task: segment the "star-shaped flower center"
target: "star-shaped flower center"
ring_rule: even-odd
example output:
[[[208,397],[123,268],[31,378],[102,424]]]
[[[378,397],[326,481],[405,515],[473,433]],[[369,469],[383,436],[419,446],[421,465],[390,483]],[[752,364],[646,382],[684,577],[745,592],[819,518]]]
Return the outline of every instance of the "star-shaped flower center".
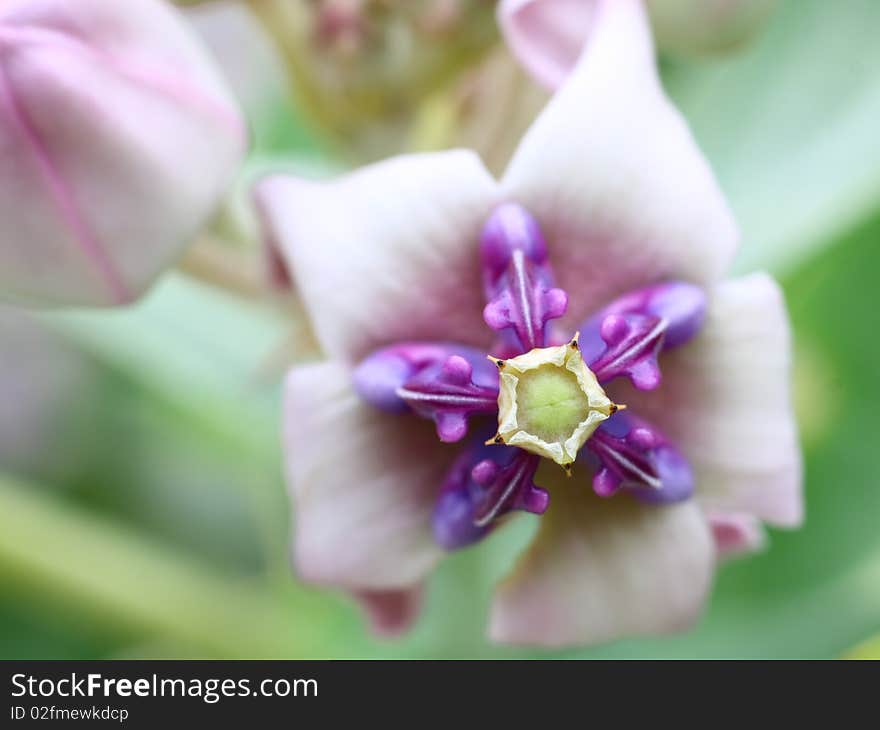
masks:
[[[576,337],[570,343],[556,347],[535,348],[524,354],[505,360],[495,360],[500,372],[498,434],[490,442],[511,445],[553,460],[568,471],[580,449],[602,421],[618,410],[618,406],[612,403],[583,359]]]

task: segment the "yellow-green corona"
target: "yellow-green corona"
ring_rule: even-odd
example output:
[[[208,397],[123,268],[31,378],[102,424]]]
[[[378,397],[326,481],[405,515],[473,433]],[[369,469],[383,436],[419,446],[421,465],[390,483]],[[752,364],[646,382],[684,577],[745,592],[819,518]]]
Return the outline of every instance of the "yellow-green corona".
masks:
[[[500,370],[498,433],[490,442],[516,446],[554,461],[568,470],[574,461],[579,450],[599,425],[620,407],[610,400],[582,358],[577,335],[568,344],[534,349],[522,355],[506,360],[493,359]]]

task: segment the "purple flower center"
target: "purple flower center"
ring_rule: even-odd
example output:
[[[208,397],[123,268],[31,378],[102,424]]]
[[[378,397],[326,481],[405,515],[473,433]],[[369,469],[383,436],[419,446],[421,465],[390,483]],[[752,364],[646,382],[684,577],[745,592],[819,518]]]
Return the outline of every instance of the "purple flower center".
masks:
[[[694,478],[687,460],[659,430],[628,410],[618,412],[601,388],[619,377],[628,378],[636,389],[648,392],[661,386],[660,352],[686,343],[699,331],[705,316],[705,295],[699,287],[679,281],[659,283],[623,295],[583,322],[575,340],[554,322],[566,313],[568,296],[556,286],[546,244],[536,221],[523,207],[508,202],[498,207],[485,226],[479,246],[485,299],[484,320],[497,335],[491,354],[453,343],[406,342],[379,349],[364,360],[353,373],[358,394],[377,408],[394,413],[412,413],[434,421],[440,442],[458,442],[466,437],[471,420],[482,421],[493,415],[499,427],[491,431],[483,422],[454,461],[442,485],[433,517],[435,538],[447,550],[462,547],[483,538],[506,514],[518,509],[541,515],[549,506],[550,494],[533,483],[542,455],[570,468],[573,457],[594,470],[592,488],[602,498],[624,492],[645,502],[663,504],[690,498]],[[571,340],[567,346],[546,346]]]

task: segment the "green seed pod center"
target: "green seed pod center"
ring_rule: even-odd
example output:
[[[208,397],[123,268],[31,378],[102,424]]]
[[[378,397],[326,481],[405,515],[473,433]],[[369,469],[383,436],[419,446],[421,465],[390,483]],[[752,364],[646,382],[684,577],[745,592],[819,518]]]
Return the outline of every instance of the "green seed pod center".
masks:
[[[574,374],[570,370],[547,364],[520,376],[516,388],[516,396],[518,411],[518,424],[520,428],[549,443],[563,441],[571,435],[587,415],[590,409],[589,400]]]
[[[492,442],[516,446],[550,459],[567,468],[572,464],[579,450],[603,420],[607,418],[619,408],[609,400],[590,369],[585,365],[575,338],[566,345],[536,349],[505,361],[497,361],[500,370],[499,415],[498,434]]]

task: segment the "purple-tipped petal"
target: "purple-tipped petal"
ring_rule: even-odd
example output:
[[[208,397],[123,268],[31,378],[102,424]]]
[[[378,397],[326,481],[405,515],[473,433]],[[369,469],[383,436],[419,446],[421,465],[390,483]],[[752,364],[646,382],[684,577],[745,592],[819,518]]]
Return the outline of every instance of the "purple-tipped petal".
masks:
[[[488,303],[484,310],[484,319],[491,328],[497,331],[510,330],[516,335],[521,353],[544,345],[547,321],[563,316],[567,307],[567,294],[555,286],[545,242],[535,219],[519,205],[507,203],[498,207],[487,222],[481,240],[481,256],[484,290]]]
[[[539,514],[545,511],[549,502],[549,494],[535,485],[532,480],[540,460],[537,456],[506,446],[486,446],[477,441],[456,459],[446,476],[433,516],[434,536],[439,545],[448,550],[454,550],[474,543],[489,533],[497,523],[498,519],[513,510],[521,510]]]
[[[589,451],[586,457],[596,468],[593,484],[594,491],[600,496],[608,498],[624,488],[641,501],[654,504],[665,504],[687,500],[694,492],[694,479],[689,463],[658,429],[626,412],[619,412],[601,424],[586,445]]]
[[[379,350],[368,357],[356,368],[353,378],[356,391],[369,403],[387,412],[404,412],[410,409],[421,416],[435,421],[439,438],[446,442],[459,441],[466,433],[468,416],[478,413],[493,413],[497,408],[498,380],[497,368],[479,350],[449,343],[404,343]]]

